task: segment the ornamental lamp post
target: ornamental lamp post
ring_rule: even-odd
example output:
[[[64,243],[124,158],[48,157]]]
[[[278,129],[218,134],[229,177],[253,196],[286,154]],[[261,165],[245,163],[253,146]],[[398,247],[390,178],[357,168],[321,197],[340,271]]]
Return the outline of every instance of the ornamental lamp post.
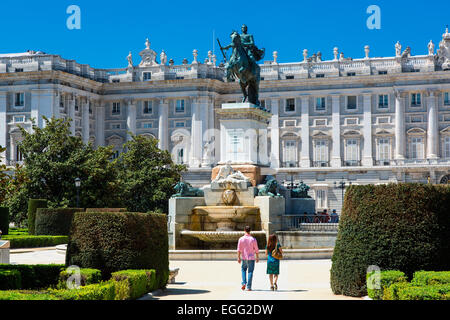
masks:
[[[76,205],[77,209],[79,206],[79,192],[81,184],[81,180],[80,178],[76,178],[75,181],[75,186],[77,190],[77,194]]]
[[[337,188],[341,189],[341,202],[343,207],[343,205],[344,189],[346,188],[346,184],[343,177],[342,176],[341,181],[337,182],[335,180],[334,185],[334,187]],[[352,182],[349,182],[348,186],[352,185]]]

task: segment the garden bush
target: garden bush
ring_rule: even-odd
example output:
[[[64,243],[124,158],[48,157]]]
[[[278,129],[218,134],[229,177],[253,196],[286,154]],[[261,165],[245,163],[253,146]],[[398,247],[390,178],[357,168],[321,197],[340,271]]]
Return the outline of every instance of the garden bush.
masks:
[[[68,236],[50,236],[18,235],[9,235],[2,238],[5,240],[10,240],[10,249],[21,248],[49,247],[68,243]]]
[[[47,200],[43,199],[29,199],[28,204],[28,229],[30,234],[33,235],[35,234],[35,228],[36,210],[39,208],[47,208]]]
[[[80,285],[83,286],[100,283],[102,279],[102,275],[100,270],[96,269],[82,268],[80,270]],[[58,285],[58,288],[62,289],[66,289],[67,287],[67,281],[69,277],[74,273],[72,272],[68,272],[68,270],[66,269],[60,273],[60,277]]]
[[[154,269],[156,273],[156,287],[161,288],[166,285],[169,273],[167,219],[165,215],[158,214],[120,212],[112,213],[76,212],[73,220],[66,257],[66,265],[77,265],[83,268],[94,268],[102,270],[103,279],[108,279],[113,272],[129,269]]]
[[[374,278],[371,276],[375,275],[375,271],[367,273],[367,287],[368,295],[371,299],[376,300],[382,300],[384,293],[384,291],[394,283],[406,283],[407,279],[404,273],[400,271],[394,270],[389,270],[385,271],[380,271],[380,289],[375,288],[370,290],[369,281]]]
[[[399,183],[401,184],[351,186],[347,189],[333,255],[330,279],[333,293],[351,296],[363,296],[367,294],[366,281],[367,268],[371,265],[375,265],[384,270],[401,270],[410,279],[416,270],[450,270],[450,216],[447,211],[450,206],[450,187],[412,183]]]
[[[69,235],[71,225],[74,213],[84,211],[83,209],[79,208],[58,208],[54,209],[46,208],[39,208],[36,213],[35,228],[35,235]]]
[[[23,290],[9,290],[1,291],[0,289],[0,301],[3,300],[61,300],[61,299],[55,296],[46,292],[37,291]]]
[[[20,265],[0,264],[0,271],[5,270],[14,270],[19,272],[21,277],[21,289],[39,289],[51,287],[56,287],[57,283],[58,284],[60,272],[64,269],[64,265],[53,264],[43,265]]]
[[[443,271],[439,272],[431,271],[417,271],[418,272],[415,272],[412,281],[411,279],[411,284],[418,286],[432,285],[445,284],[450,284],[450,271]]]
[[[113,281],[107,281],[105,282],[100,282],[100,283],[83,286],[77,289],[65,289],[59,290],[51,289],[48,293],[54,297],[60,300],[115,300],[115,289],[116,283]]]
[[[410,286],[410,283],[406,282],[397,282],[384,289],[383,294],[382,300],[399,300],[398,293],[398,291],[402,288]]]
[[[2,233],[2,235],[8,235],[9,227],[9,221],[10,223],[9,216],[9,208],[5,207],[0,207],[0,229]]]
[[[21,287],[21,276],[19,271],[15,270],[0,270],[0,290],[9,290],[20,289]]]
[[[156,285],[155,276],[155,270],[121,270],[123,271],[116,272],[112,274],[112,280],[119,282],[121,282],[120,286],[125,286],[125,288],[121,287],[118,291],[118,298],[125,299],[136,299],[141,297],[145,294],[155,289]]]
[[[450,300],[450,284],[442,284],[440,285],[418,286],[411,285],[402,287],[398,289],[398,299],[401,300]]]

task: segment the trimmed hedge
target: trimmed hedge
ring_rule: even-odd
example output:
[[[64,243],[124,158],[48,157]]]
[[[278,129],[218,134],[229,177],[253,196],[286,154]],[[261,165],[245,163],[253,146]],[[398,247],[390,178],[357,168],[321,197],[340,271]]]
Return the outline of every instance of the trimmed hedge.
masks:
[[[366,279],[367,268],[371,265],[376,265],[381,269],[390,269],[403,271],[409,280],[416,270],[450,270],[450,215],[447,210],[450,206],[450,187],[425,184],[399,183],[401,184],[351,186],[347,189],[332,260],[332,265],[330,277],[332,291],[336,294],[342,294],[350,296],[363,296],[367,294]]]
[[[66,265],[77,265],[83,268],[94,268],[102,270],[104,280],[114,272],[129,269],[156,269],[156,288],[163,288],[167,283],[169,272],[168,249],[167,216],[161,214],[119,212],[115,213],[75,212],[66,255]]]
[[[9,235],[2,238],[5,240],[10,240],[10,249],[21,248],[47,247],[68,243],[68,236],[38,236],[28,235],[30,236],[24,235]]]
[[[136,299],[141,297],[148,292],[153,291],[156,287],[156,283],[155,270],[121,270],[123,271],[116,272],[112,274],[112,280],[119,282],[118,286],[116,290],[118,300],[131,299]]]
[[[36,210],[39,208],[47,208],[47,200],[43,199],[29,199],[28,204],[28,228],[30,235],[34,235],[35,233],[35,228]]]
[[[35,231],[35,235],[69,235],[73,217],[74,213],[84,211],[83,209],[79,208],[57,208],[53,209],[49,208],[40,208],[36,210]]]
[[[21,287],[21,275],[19,271],[15,270],[0,270],[0,290],[9,290],[20,289]]]
[[[400,289],[410,286],[410,283],[406,282],[396,282],[398,283],[394,283],[390,286],[384,289],[383,294],[382,300],[399,300],[398,294]]]
[[[404,273],[400,271],[394,270],[389,270],[385,271],[380,271],[380,289],[369,289],[369,283],[371,276],[375,274],[375,271],[367,273],[367,286],[368,296],[374,300],[382,300],[384,293],[384,291],[394,283],[407,283],[407,279]]]
[[[81,268],[80,271],[80,286],[86,286],[88,285],[100,283],[102,279],[102,275],[100,270],[96,269]],[[60,273],[59,283],[58,284],[58,288],[62,289],[66,289],[67,287],[67,282],[68,278],[72,275],[72,273],[67,271],[67,269]]]
[[[405,286],[398,289],[398,299],[401,300],[450,300],[450,284],[446,284],[425,286],[415,286],[411,284],[409,286]]]
[[[25,290],[7,290],[5,291],[0,291],[0,300],[62,300],[54,295],[53,295],[46,292],[35,291]]]
[[[85,212],[127,212],[127,209],[125,208],[86,208]]]
[[[443,271],[439,272],[431,271],[418,271],[414,273],[414,275],[411,284],[418,286],[433,285],[446,284],[450,284],[450,271]]]
[[[115,300],[116,295],[115,293],[116,289],[116,284],[113,280],[96,284],[92,284],[81,287],[79,289],[75,289],[55,290],[56,289],[49,290],[49,294],[55,297],[60,300]]]
[[[8,235],[9,227],[9,208],[5,207],[0,207],[0,229],[2,233],[2,235]]]
[[[21,289],[39,289],[51,287],[57,285],[59,280],[59,276],[62,270],[65,268],[64,265],[53,264],[43,265],[20,265],[0,264],[0,271],[5,270],[15,270],[19,272],[21,277]]]

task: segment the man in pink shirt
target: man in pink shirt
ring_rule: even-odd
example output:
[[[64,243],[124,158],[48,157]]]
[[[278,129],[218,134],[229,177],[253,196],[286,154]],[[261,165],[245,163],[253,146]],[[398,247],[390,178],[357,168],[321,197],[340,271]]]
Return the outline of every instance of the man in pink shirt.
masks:
[[[251,228],[247,225],[244,230],[245,230],[245,234],[239,240],[237,250],[238,257],[237,258],[238,263],[241,263],[241,253],[242,255],[242,266],[241,264],[242,278],[241,289],[244,291],[247,285],[247,291],[251,291],[253,273],[255,264],[255,257],[257,262],[259,262],[259,258],[258,253],[259,251],[256,239],[250,235]],[[247,269],[248,271],[248,282],[247,279]]]

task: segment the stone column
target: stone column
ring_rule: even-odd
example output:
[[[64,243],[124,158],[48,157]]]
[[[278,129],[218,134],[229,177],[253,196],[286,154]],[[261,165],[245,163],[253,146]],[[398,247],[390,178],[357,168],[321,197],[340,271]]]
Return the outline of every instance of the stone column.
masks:
[[[7,139],[8,129],[7,122],[6,109],[7,93],[5,92],[0,92],[0,146],[1,146],[5,148],[7,147]],[[6,152],[1,152],[0,155],[0,164],[6,164]]]
[[[309,96],[301,97],[301,146],[302,144],[300,159],[300,167],[304,168],[311,166],[310,153],[310,145],[309,114]]]
[[[83,143],[88,144],[89,142],[90,128],[89,113],[89,109],[90,103],[89,98],[86,98],[86,101],[83,101],[82,106],[82,135]]]
[[[100,101],[98,106],[96,107],[95,111],[96,117],[95,121],[96,121],[95,127],[96,131],[96,146],[104,146],[105,144],[105,109],[106,107],[105,102]]]
[[[271,164],[271,168],[280,168],[280,144],[279,146],[280,141],[279,120],[279,99],[271,99],[271,109],[272,113],[271,122],[271,153],[270,158]]]
[[[364,94],[363,99],[363,113],[364,111],[363,120],[363,132],[364,144],[362,162],[362,166],[373,166],[372,145],[372,105],[372,94]]]
[[[17,159],[16,154],[16,144],[13,135],[10,135],[10,155],[9,153],[10,161],[10,165],[15,165]]]
[[[332,95],[332,145],[331,162],[330,160],[331,167],[339,167],[342,165],[341,160],[341,145],[340,140],[341,142],[340,127],[340,95]]]
[[[397,160],[401,160],[405,159],[406,142],[405,123],[405,98],[401,96],[401,92],[397,91],[394,92],[395,96],[395,154],[394,158]]]
[[[158,143],[158,147],[162,150],[168,150],[169,146],[168,143],[169,139],[168,134],[169,136],[168,129],[168,117],[169,105],[167,100],[161,99],[160,98],[159,105],[159,115],[158,136],[159,141]]]
[[[133,99],[129,99],[125,102],[127,102],[127,141],[128,141],[132,140],[132,136],[131,134],[135,135],[136,133],[136,105],[134,100]]]
[[[202,162],[203,152],[203,131],[206,125],[205,121],[205,117],[207,114],[207,99],[205,103],[205,98],[198,98],[192,101],[192,115],[191,138],[191,153],[189,163],[189,167],[200,167]]]
[[[75,124],[75,99],[77,99],[76,95],[74,94],[72,94],[72,96],[70,100],[69,101],[68,112],[68,116],[71,120],[70,125],[70,132],[72,136],[74,136],[76,131]]]
[[[438,115],[436,101],[436,97],[435,92],[431,91],[430,90],[428,98],[427,96],[428,116],[427,141],[427,159],[439,159],[439,132]]]
[[[53,110],[52,112],[54,117],[58,119],[60,118],[60,103],[62,98],[61,93],[56,90],[55,90],[54,94],[53,105]]]
[[[214,98],[208,98],[206,104],[206,111],[204,115],[203,134],[204,144],[208,143],[207,148],[207,153],[203,149],[202,163],[201,167],[209,167],[214,163],[214,158],[212,154],[215,149],[215,143],[216,137],[215,139],[214,122]]]

